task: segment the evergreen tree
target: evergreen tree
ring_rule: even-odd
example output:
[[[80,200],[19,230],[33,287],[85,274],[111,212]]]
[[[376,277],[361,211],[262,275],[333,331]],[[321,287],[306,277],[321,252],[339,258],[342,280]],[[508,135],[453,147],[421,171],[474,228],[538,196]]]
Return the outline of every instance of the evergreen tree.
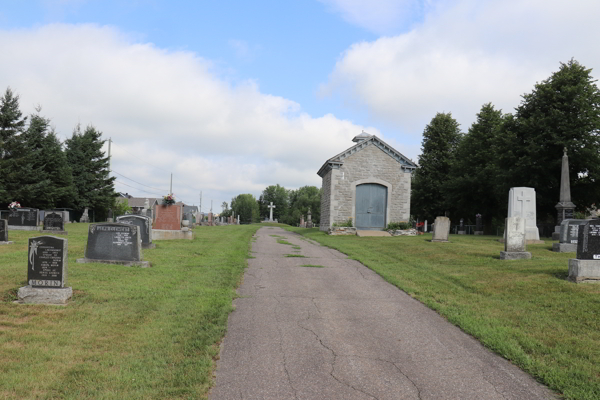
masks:
[[[109,176],[109,160],[102,151],[102,147],[105,141],[101,139],[101,133],[92,126],[87,126],[82,134],[79,124],[74,130],[71,138],[65,141],[67,160],[73,172],[73,181],[76,192],[72,200],[72,207],[79,211],[87,207],[95,210],[97,216],[103,216],[113,203],[115,193],[113,183],[115,178]]]
[[[573,201],[578,207],[582,208],[598,201],[600,193],[600,91],[591,75],[591,71],[572,59],[566,64],[561,63],[560,69],[549,78],[536,85],[532,93],[523,95],[523,100],[517,109],[513,123],[507,126],[507,136],[512,139],[502,151],[511,153],[504,162],[504,166],[513,161],[508,179],[512,186],[528,186],[536,189],[538,214],[539,219],[557,214],[554,205],[559,201],[561,161],[564,147],[568,150],[572,197]]]
[[[424,129],[422,144],[422,153],[419,157],[419,168],[415,171],[412,184],[411,203],[411,213],[420,219],[427,219],[432,220],[437,216],[454,210],[454,206],[449,201],[443,188],[451,176],[450,169],[454,162],[456,149],[462,137],[458,122],[448,113],[438,113]]]
[[[25,128],[26,118],[22,118],[22,113],[19,108],[19,96],[14,94],[9,87],[0,101],[0,172],[0,204],[7,204],[14,200],[13,195],[7,188],[16,177],[15,175],[18,171],[17,162],[15,159],[22,155],[19,136]]]
[[[468,132],[462,139],[456,150],[456,157],[451,169],[451,173],[445,186],[445,190],[449,200],[457,210],[458,215],[471,223],[475,222],[475,214],[482,214],[485,224],[489,230],[493,218],[502,215],[502,211],[506,211],[506,199],[497,195],[497,185],[503,186],[503,173],[498,164],[498,144],[501,139],[503,124],[506,118],[500,110],[495,110],[491,103],[484,104],[477,116],[477,120],[473,123]]]
[[[255,197],[251,194],[240,194],[231,200],[231,209],[234,214],[240,216],[240,223],[247,224],[259,221],[259,206],[257,201]]]

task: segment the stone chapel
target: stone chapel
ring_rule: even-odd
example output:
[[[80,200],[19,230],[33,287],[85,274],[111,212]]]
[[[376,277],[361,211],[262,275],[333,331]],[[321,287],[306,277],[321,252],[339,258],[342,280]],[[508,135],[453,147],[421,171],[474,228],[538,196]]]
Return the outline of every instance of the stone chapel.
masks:
[[[363,132],[352,139],[355,145],[326,161],[317,173],[322,179],[322,189],[320,223],[320,230],[326,231],[335,223],[345,223],[351,218],[355,227],[361,230],[382,230],[391,222],[408,222],[410,215],[411,174],[417,168],[416,164],[376,136]]]

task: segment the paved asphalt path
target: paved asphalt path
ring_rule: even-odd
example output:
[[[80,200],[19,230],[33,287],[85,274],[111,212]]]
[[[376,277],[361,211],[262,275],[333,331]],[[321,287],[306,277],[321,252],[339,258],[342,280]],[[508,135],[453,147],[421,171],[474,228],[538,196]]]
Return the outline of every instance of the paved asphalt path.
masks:
[[[210,400],[259,399],[287,400],[322,399],[358,400],[367,399],[452,399],[463,400],[554,399],[552,393],[516,367],[482,347],[478,342],[402,291],[391,285],[360,263],[349,259],[343,254],[276,227],[261,227],[251,248],[255,259],[251,258],[235,303],[236,310],[229,316],[228,331],[223,343],[216,373],[216,385],[209,396]],[[301,250],[276,241],[283,237]],[[320,265],[326,268],[302,267],[306,264]],[[285,257],[286,254],[298,254],[306,257]]]

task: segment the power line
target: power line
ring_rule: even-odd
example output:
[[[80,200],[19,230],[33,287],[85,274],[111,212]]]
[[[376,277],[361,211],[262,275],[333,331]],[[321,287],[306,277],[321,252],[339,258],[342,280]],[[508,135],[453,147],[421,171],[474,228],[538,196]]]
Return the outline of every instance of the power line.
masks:
[[[153,189],[158,190],[162,192],[166,192],[166,190],[149,186],[142,183],[136,181],[120,173],[113,170],[110,171],[119,175],[140,185]]]
[[[130,187],[143,192],[151,194],[160,196],[161,197],[164,195],[160,194],[159,194],[143,190],[144,189],[140,189],[134,186],[129,185],[123,182],[116,180],[115,181],[115,182],[120,184],[123,185]]]

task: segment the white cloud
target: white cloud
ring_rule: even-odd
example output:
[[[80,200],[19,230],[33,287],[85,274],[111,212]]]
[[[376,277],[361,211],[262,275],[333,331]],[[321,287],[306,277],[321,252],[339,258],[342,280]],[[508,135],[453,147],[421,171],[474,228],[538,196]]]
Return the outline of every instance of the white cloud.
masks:
[[[595,26],[600,10],[600,2],[593,0],[575,0],[567,3],[557,0],[495,0],[483,2],[474,0],[461,0],[448,2],[440,2],[430,9],[422,24],[407,33],[392,37],[383,37],[375,41],[354,44],[340,57],[328,81],[321,89],[322,94],[340,93],[364,105],[373,117],[389,123],[403,131],[418,137],[436,112],[452,112],[465,132],[484,103],[490,102],[507,112],[511,112],[520,102],[522,94],[531,92],[535,83],[547,78],[559,68],[559,62],[566,62],[573,57],[588,68],[594,68],[593,76],[600,77],[600,54],[596,50],[600,37],[600,31]]]
[[[341,14],[342,18],[348,22],[362,27],[379,34],[391,34],[401,32],[412,25],[416,21],[420,20],[429,2],[428,0],[318,0],[329,6],[331,11]]]
[[[258,194],[268,185],[278,183],[289,188],[310,185],[320,186],[320,178],[315,174],[324,161],[351,145],[350,139],[364,128],[375,134],[379,131],[338,119],[331,115],[314,118],[302,112],[299,104],[282,97],[261,93],[255,82],[248,81],[235,85],[223,80],[210,62],[190,52],[170,52],[146,43],[138,43],[115,28],[92,25],[72,25],[56,24],[29,30],[0,31],[0,50],[11,61],[0,63],[0,89],[10,87],[21,96],[21,109],[30,114],[37,103],[43,106],[42,114],[50,118],[62,138],[69,136],[78,122],[84,126],[91,123],[101,131],[105,139],[112,138],[112,168],[123,175],[154,188],[168,189],[170,173],[174,174],[173,192],[187,202],[198,204],[198,191],[203,190],[205,208],[211,198],[218,204],[240,193]],[[117,189],[142,196],[148,195],[123,185],[140,186],[118,175]],[[146,191],[162,193],[142,186]]]

